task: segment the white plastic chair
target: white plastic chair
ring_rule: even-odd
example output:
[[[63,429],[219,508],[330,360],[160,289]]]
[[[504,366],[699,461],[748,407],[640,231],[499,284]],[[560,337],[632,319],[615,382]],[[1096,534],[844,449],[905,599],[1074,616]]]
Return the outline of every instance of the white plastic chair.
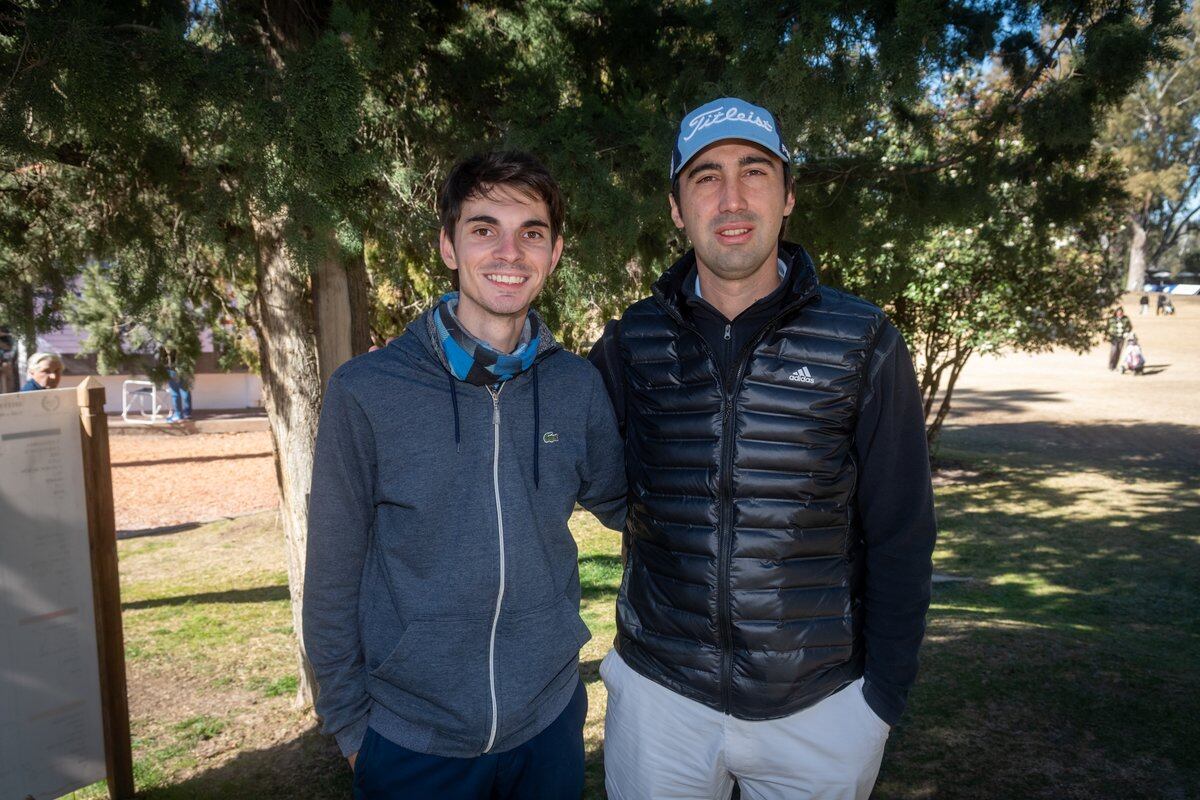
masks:
[[[164,407],[159,400],[159,389],[152,381],[144,380],[124,380],[122,386],[122,419],[126,422],[149,424],[155,424],[164,413]],[[134,419],[130,420],[129,415],[131,409],[139,416]]]

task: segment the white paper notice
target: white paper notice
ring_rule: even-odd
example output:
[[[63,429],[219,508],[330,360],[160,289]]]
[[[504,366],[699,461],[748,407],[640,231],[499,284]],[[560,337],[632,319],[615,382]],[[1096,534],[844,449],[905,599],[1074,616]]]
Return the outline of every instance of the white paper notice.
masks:
[[[105,770],[97,653],[78,409],[73,388],[0,395],[0,798],[56,798],[104,778]]]

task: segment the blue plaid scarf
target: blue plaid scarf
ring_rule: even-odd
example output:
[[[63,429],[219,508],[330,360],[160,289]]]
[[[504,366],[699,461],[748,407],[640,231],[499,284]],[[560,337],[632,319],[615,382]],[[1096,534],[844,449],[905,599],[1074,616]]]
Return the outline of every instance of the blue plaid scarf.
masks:
[[[458,379],[475,385],[488,386],[508,380],[529,369],[537,355],[539,338],[533,334],[535,320],[532,310],[526,318],[518,346],[511,354],[500,353],[465,330],[455,315],[459,297],[458,292],[450,292],[440,299],[434,315],[434,319],[444,353],[453,375]]]

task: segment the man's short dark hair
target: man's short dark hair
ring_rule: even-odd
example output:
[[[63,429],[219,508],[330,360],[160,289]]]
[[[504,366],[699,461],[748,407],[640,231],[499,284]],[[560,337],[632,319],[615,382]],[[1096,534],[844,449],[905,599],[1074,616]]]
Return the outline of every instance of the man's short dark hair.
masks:
[[[497,186],[507,186],[545,202],[549,213],[551,241],[557,241],[562,231],[565,208],[560,187],[543,164],[531,154],[520,151],[494,151],[471,156],[454,164],[438,194],[438,213],[442,228],[452,238],[464,203],[472,196],[487,197]]]

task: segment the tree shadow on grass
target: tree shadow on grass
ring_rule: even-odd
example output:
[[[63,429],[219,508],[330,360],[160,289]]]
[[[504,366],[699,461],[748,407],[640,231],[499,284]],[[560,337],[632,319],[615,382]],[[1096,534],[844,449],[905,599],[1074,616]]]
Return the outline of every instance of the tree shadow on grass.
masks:
[[[610,595],[615,595],[619,587],[622,568],[621,558],[617,555],[601,554],[592,553],[579,558],[579,566],[581,589],[581,599],[586,601]]]
[[[1020,425],[979,426],[1003,430],[971,431],[957,442],[982,451],[990,469],[987,482],[938,486],[937,505],[942,540],[935,556],[937,570],[981,579],[989,604],[1022,621],[1047,625],[1062,623],[1105,627],[1123,616],[1131,622],[1156,622],[1168,617],[1181,624],[1200,622],[1200,541],[1194,524],[1200,511],[1200,430],[1178,426],[1072,426],[1029,423],[1024,431]],[[996,467],[997,440],[1007,445],[1002,466]],[[1078,428],[1093,428],[1086,436]]]
[[[590,684],[600,680],[599,667],[602,659],[598,658],[579,662],[579,668],[581,678],[585,684]]]
[[[273,455],[270,451],[261,452],[204,456],[197,456],[175,457],[134,461],[114,461],[112,465],[113,469],[131,467],[158,466],[173,464],[203,463],[221,461],[227,461],[247,459],[268,458]]]
[[[123,603],[122,610],[124,611],[194,604],[249,603],[271,602],[289,599],[289,591],[286,585],[271,586],[184,595],[179,596],[159,597]]]
[[[604,756],[602,743],[597,743],[586,747],[585,752],[585,785],[584,796],[585,800],[605,797],[604,790]]]
[[[1020,457],[1020,464],[1048,472],[1096,471],[1132,481],[1174,479],[1188,482],[1194,489],[1200,482],[1200,428],[1168,422],[1128,423],[1081,423],[1032,421],[1028,422],[971,425],[946,425],[938,448],[966,449],[993,458]]]
[[[940,535],[935,567],[978,579],[970,583],[935,586],[920,676],[910,698],[910,712],[892,733],[876,797],[1181,798],[1200,795],[1200,756],[1192,745],[1200,735],[1200,703],[1191,687],[1200,650],[1200,546],[1195,521],[1200,513],[1200,429],[1172,424],[1074,424],[1035,422],[976,426],[947,432],[945,443],[961,475],[938,483],[937,496]]]
[[[1000,391],[959,388],[954,393],[954,413],[978,412],[982,411],[995,412],[1021,412],[1031,406],[1049,403],[1059,403],[1064,402],[1063,392],[1035,389],[1020,389]]]
[[[1193,749],[1200,707],[1191,688],[1189,667],[1158,661],[1177,642],[1168,625],[1127,636],[1116,630],[1074,631],[1067,624],[1056,629],[999,618],[967,619],[953,612],[933,611],[921,659],[921,674],[909,697],[909,710],[890,737],[875,798],[937,798],[941,800],[973,800],[978,797],[1113,800],[1200,797],[1200,772]],[[979,601],[977,597],[956,587],[948,591],[935,589],[934,604],[944,603],[948,592],[965,604]]]
[[[250,743],[229,760],[212,769],[201,771],[184,780],[169,786],[148,789],[138,795],[148,800],[254,800],[303,798],[307,800],[344,799],[351,796],[352,775],[346,762],[341,756],[331,738],[321,735],[314,725],[292,740],[257,749]]]

